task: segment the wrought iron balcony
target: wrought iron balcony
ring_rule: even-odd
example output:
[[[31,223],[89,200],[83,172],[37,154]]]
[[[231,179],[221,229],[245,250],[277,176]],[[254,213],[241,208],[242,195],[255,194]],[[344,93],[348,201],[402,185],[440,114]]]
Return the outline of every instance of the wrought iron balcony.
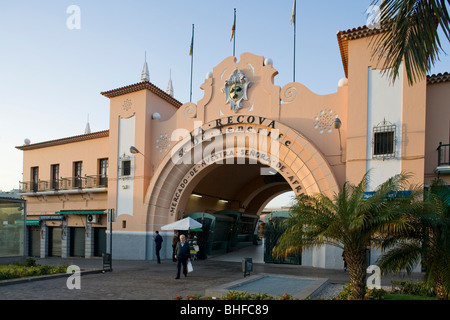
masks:
[[[438,149],[437,147],[438,153],[438,166],[450,165],[450,144],[442,144],[442,142],[440,142]]]
[[[438,155],[438,165],[435,170],[436,173],[450,173],[450,144],[442,144],[442,142],[440,142],[438,148],[437,147]]]
[[[49,180],[40,180],[36,182],[32,181],[20,182],[20,193],[26,193],[56,191],[72,190],[81,189],[106,188],[108,184],[108,177],[105,175],[92,175],[88,176],[73,177],[69,177],[57,179]]]

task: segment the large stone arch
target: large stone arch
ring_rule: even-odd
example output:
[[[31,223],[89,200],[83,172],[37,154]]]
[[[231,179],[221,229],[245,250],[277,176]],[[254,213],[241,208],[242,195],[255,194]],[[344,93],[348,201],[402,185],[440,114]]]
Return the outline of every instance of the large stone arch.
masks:
[[[167,224],[180,219],[188,197],[197,183],[212,170],[219,163],[226,164],[239,159],[268,166],[282,175],[291,188],[297,194],[304,193],[308,194],[323,193],[330,196],[338,190],[337,180],[326,159],[317,147],[312,142],[295,130],[274,120],[251,115],[236,115],[212,121],[196,128],[190,132],[190,139],[186,139],[173,147],[165,157],[153,175],[145,199],[145,204],[148,209],[143,221],[148,231],[159,229],[161,225]],[[183,148],[183,157],[192,156],[196,149],[205,151],[208,147],[215,151],[214,144],[223,148],[196,162],[174,163],[172,155],[176,155]],[[254,139],[264,140],[264,133],[268,143],[267,151],[254,150]],[[221,136],[232,137],[234,144],[228,145],[216,138]],[[238,142],[241,137],[247,142],[243,145]],[[273,189],[273,192],[285,191],[285,187],[279,190]],[[255,195],[265,191],[255,190]],[[215,140],[208,140],[209,136]]]

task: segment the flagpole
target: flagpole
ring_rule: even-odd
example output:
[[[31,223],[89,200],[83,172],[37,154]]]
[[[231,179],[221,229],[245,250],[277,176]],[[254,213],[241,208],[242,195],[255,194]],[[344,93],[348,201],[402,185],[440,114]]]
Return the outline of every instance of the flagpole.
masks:
[[[294,0],[293,24],[294,24],[294,50],[293,63],[293,82],[295,82],[295,78],[296,60],[296,0]]]
[[[234,27],[233,34],[233,56],[235,56],[235,48],[236,32],[236,8],[234,8],[234,18],[233,29]]]
[[[192,34],[191,47],[190,51],[191,55],[191,69],[190,86],[190,102],[192,102],[192,86],[193,68],[193,55],[194,37],[194,23],[192,26]]]

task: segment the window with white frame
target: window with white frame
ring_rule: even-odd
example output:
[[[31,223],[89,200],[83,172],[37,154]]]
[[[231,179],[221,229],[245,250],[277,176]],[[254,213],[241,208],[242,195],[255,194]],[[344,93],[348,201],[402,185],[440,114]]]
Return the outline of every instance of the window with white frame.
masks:
[[[131,158],[129,155],[123,154],[119,159],[119,176],[122,178],[131,178],[132,164]]]

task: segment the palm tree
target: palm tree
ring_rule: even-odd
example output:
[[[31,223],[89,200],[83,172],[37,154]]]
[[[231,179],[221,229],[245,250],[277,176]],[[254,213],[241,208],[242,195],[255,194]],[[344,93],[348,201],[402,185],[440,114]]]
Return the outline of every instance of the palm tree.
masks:
[[[384,70],[393,83],[398,76],[401,63],[404,62],[407,74],[408,81],[411,85],[418,80],[426,77],[427,73],[439,58],[439,54],[442,49],[439,33],[441,30],[449,42],[450,40],[450,19],[448,11],[448,7],[450,0],[413,0],[409,1],[401,0],[373,0],[371,4],[379,4],[380,10],[380,22],[383,33],[373,41],[373,55],[380,59],[385,57]]]
[[[412,192],[403,198],[396,198],[397,191],[404,190],[409,174],[401,173],[389,179],[378,187],[370,197],[366,197],[367,179],[367,173],[357,186],[346,182],[340,192],[334,195],[332,199],[323,194],[309,195],[300,195],[291,210],[289,218],[285,220],[286,226],[286,231],[280,238],[273,252],[276,257],[285,257],[302,249],[309,249],[319,245],[328,244],[341,248],[348,268],[353,298],[358,299],[363,299],[365,294],[367,264],[366,266],[365,252],[367,247],[371,245],[378,236],[380,231],[406,229],[409,222],[404,216],[402,207],[406,204],[411,204],[411,199],[417,196],[417,191]]]
[[[429,286],[434,288],[438,299],[443,300],[448,300],[450,295],[450,188],[441,181],[435,181],[426,194],[423,210],[419,210],[410,213],[412,221],[409,228],[384,241],[383,249],[388,250],[384,255],[379,258],[379,265],[383,273],[391,271],[405,270],[411,272],[413,267],[420,262],[425,269],[425,275],[424,279]]]

